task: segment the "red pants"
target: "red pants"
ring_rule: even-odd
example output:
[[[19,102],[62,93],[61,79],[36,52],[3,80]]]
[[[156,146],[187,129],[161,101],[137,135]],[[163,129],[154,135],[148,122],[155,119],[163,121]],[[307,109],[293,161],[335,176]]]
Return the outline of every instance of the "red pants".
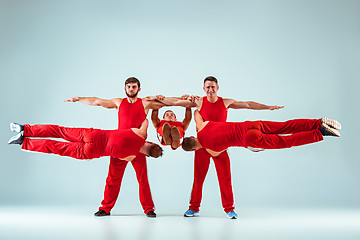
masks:
[[[121,184],[124,172],[128,162],[120,159],[111,157],[110,160],[109,170],[104,193],[104,198],[99,209],[103,210],[109,213],[114,206],[120,191]],[[139,190],[140,202],[143,208],[145,214],[150,211],[154,211],[154,205],[151,194],[147,173],[147,168],[146,159],[145,155],[139,153],[134,160],[131,161],[131,165],[132,164],[136,173],[136,176],[139,183]]]
[[[21,149],[32,151],[58,154],[62,156],[67,156],[79,159],[90,159],[100,157],[101,147],[101,141],[97,143],[93,141],[96,136],[96,130],[89,128],[72,128],[62,127],[55,125],[24,125],[24,134],[25,138]],[[115,203],[119,193],[123,175],[128,162],[120,159],[111,157],[110,162],[109,173],[106,181],[106,185],[104,195],[104,199],[100,208],[106,212],[110,212]],[[147,168],[145,155],[139,153],[135,159],[131,162],[135,170],[139,184],[140,200],[145,213],[154,210],[154,203],[153,203],[147,176]],[[64,142],[45,139],[31,139],[27,137],[42,137],[61,138],[70,142]]]
[[[92,128],[71,128],[63,127],[56,125],[24,125],[24,141],[22,145],[23,150],[33,151],[47,153],[52,153],[57,154],[63,156],[68,156],[73,158],[82,159],[89,159],[96,158],[100,157],[99,146],[93,142],[95,129],[94,131]],[[45,139],[31,139],[27,137],[42,137],[61,138],[70,142],[57,141]]]
[[[245,126],[245,141],[246,146],[255,147],[255,148],[272,149],[288,148],[294,146],[298,146],[316,142],[323,140],[323,137],[319,129],[321,122],[319,119],[295,119],[284,122],[258,121],[248,121],[244,122]],[[280,134],[291,134],[285,136]]]
[[[319,129],[321,124],[320,120],[306,119],[297,119],[284,122],[256,121],[248,121],[244,122],[245,127],[244,135],[245,141],[241,136],[236,143],[233,143],[232,146],[249,146],[257,148],[274,149],[285,148],[307,144],[323,140],[323,137]],[[195,211],[199,211],[202,195],[202,189],[205,178],[208,171],[211,155],[203,149],[199,149],[195,153],[194,180],[189,208]],[[218,156],[213,158],[217,173],[220,187],[222,203],[226,213],[234,209],[233,204],[233,197],[231,184],[230,163],[227,152],[225,151]],[[278,135],[280,134],[292,134],[286,136]]]
[[[231,212],[234,208],[234,203],[231,180],[230,160],[226,151],[217,156],[213,158],[218,178],[221,195],[222,204],[225,212]],[[199,209],[202,197],[202,190],[204,181],[209,168],[210,160],[211,155],[204,149],[201,148],[195,152],[194,171],[194,181],[191,194],[190,205],[189,209],[195,211],[199,211]]]

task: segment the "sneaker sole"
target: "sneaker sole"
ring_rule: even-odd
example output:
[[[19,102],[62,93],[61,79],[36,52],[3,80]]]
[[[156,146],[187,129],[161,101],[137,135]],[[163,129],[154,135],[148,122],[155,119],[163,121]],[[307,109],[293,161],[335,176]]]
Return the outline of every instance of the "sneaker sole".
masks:
[[[322,125],[325,129],[333,134],[338,137],[339,137],[341,136],[339,131],[338,131],[335,129],[324,123]]]
[[[101,217],[110,216],[110,214],[100,215],[96,215],[94,214],[95,217]]]
[[[171,145],[171,136],[170,138],[171,132],[171,126],[167,123],[165,123],[162,128],[163,138],[163,142],[164,140],[165,145]]]
[[[178,129],[179,128],[173,127],[171,130],[171,134],[173,141],[171,145],[171,146],[173,149],[177,149],[180,145],[180,133]]]
[[[340,130],[341,130],[341,124],[336,120],[330,119],[326,117],[322,117],[324,118],[321,118],[321,122],[335,129]]]
[[[198,214],[190,215],[184,214],[184,217],[198,217],[200,215]]]
[[[184,213],[184,217],[197,217],[201,214],[199,212],[195,212],[195,213],[191,215]]]

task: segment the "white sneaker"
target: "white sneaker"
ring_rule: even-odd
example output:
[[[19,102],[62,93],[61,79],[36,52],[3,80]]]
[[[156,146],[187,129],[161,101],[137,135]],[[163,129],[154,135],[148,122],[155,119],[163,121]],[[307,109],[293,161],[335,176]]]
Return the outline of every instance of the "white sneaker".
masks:
[[[17,123],[11,122],[10,125],[10,129],[12,132],[16,132],[21,133],[19,132],[23,131],[24,127],[23,125]]]
[[[330,119],[326,117],[322,117],[321,119],[321,123],[323,123],[335,129],[340,130],[341,130],[341,124],[336,120]]]
[[[24,137],[22,133],[21,133],[17,134],[18,135],[12,137],[8,142],[8,144],[17,144],[22,145],[23,141],[24,141]]]

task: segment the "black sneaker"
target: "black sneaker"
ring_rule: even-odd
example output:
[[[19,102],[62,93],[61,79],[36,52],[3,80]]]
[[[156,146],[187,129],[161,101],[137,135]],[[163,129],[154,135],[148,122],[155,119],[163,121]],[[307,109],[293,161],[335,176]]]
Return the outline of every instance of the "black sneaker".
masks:
[[[156,213],[154,211],[150,211],[145,215],[150,218],[155,218],[156,217]]]
[[[103,216],[107,216],[111,214],[106,212],[105,211],[100,209],[100,210],[95,213],[94,212],[94,216],[100,217]]]
[[[324,123],[322,123],[322,124],[319,128],[319,129],[323,136],[333,136],[340,137],[340,132],[335,129],[331,127]]]
[[[22,145],[23,141],[24,141],[24,137],[22,133],[21,133],[17,134],[18,135],[12,137],[8,142],[8,144],[17,144]]]
[[[24,125],[19,124],[14,122],[13,122],[11,123],[10,124],[10,130],[13,132],[17,132],[19,133],[23,131],[24,129]]]

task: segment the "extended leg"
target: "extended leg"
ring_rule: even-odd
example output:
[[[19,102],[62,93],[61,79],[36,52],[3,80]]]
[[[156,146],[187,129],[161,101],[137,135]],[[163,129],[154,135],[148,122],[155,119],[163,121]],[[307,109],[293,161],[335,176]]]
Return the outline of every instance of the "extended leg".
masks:
[[[143,208],[145,214],[147,214],[151,211],[154,211],[154,205],[148,180],[147,169],[146,157],[143,154],[139,153],[134,160],[131,161],[132,164],[136,173],[136,175],[139,185],[139,192],[140,202]]]
[[[68,141],[75,142],[88,142],[92,140],[93,139],[89,139],[89,133],[93,132],[92,131],[92,128],[73,128],[63,127],[56,125],[30,125],[26,124],[25,126],[24,124],[24,136],[27,137],[44,137],[61,138]]]
[[[247,131],[245,135],[246,139],[246,145],[252,147],[257,148],[270,149],[274,149],[289,148],[293,146],[298,146],[312,143],[317,142],[323,140],[323,137],[319,129],[304,132],[300,132],[285,136],[274,134],[265,134],[258,130],[253,129],[248,131]]]
[[[32,139],[25,137],[22,146],[23,150],[39,152],[46,153],[50,153],[57,154],[62,156],[66,156],[78,159],[89,159],[93,158],[91,151],[93,148],[91,143],[69,142],[63,142],[45,139]]]
[[[321,126],[321,122],[320,119],[293,119],[295,120],[291,120],[284,122],[262,121],[246,121],[245,123],[248,130],[252,129],[259,130],[264,133],[269,134],[289,134],[309,131],[317,129]]]
[[[231,179],[230,160],[227,152],[225,151],[216,157],[213,157],[214,162],[217,173],[220,188],[222,204],[225,212],[227,213],[234,210],[234,205],[233,207],[234,202]]]
[[[104,192],[104,198],[101,203],[101,207],[98,209],[109,213],[114,206],[119,194],[120,189],[123,176],[126,167],[128,162],[117,158],[110,157],[110,162],[108,176],[106,180],[106,184]]]
[[[201,202],[202,196],[202,190],[204,181],[207,174],[210,162],[210,154],[204,149],[200,149],[195,152],[194,169],[194,180],[191,194],[190,205],[189,209],[190,209],[194,211],[198,213]]]

